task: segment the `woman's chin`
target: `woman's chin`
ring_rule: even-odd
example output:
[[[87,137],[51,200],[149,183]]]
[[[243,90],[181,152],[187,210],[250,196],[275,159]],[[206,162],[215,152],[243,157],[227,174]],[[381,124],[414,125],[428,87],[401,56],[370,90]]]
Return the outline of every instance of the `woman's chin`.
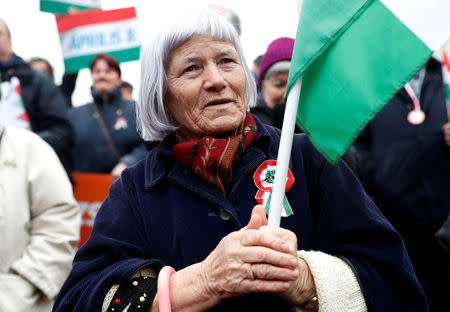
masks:
[[[243,123],[244,119],[239,116],[241,114],[236,114],[233,116],[222,116],[213,120],[208,127],[209,131],[209,135],[222,135],[227,134],[233,131],[237,128]]]

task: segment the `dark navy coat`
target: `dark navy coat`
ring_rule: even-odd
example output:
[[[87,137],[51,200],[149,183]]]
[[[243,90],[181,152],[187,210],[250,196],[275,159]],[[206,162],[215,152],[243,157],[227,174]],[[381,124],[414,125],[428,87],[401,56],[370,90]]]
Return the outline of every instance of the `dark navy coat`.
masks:
[[[258,133],[248,151],[233,170],[233,181],[227,196],[176,161],[172,151],[175,140],[173,135],[169,136],[159,145],[152,149],[145,160],[124,171],[120,179],[114,183],[96,218],[91,236],[75,257],[71,274],[63,287],[54,307],[54,311],[99,311],[105,295],[113,284],[128,280],[139,268],[153,262],[172,266],[177,270],[203,260],[216,246],[224,236],[245,226],[249,221],[252,208],[257,204],[255,197],[257,190],[253,178],[254,171],[267,159],[276,159],[280,136],[280,130],[262,124],[257,120]],[[369,307],[373,311],[427,311],[426,300],[416,278],[400,237],[364,192],[355,176],[343,162],[336,168],[329,164],[315,149],[305,135],[295,135],[290,168],[296,180],[286,194],[294,212],[293,216],[282,218],[281,225],[297,234],[300,249],[317,250],[341,257],[354,268]],[[215,311],[288,311],[289,305],[266,294],[256,294],[228,300],[216,306]],[[220,217],[221,210],[231,216],[227,221]]]
[[[418,126],[412,125],[407,121],[407,115],[412,109],[412,102],[403,88],[395,95],[367,126],[354,143],[362,159],[362,180],[367,192],[375,198],[377,204],[383,212],[395,225],[414,232],[418,225],[429,225],[433,224],[440,226],[445,220],[450,210],[450,147],[445,144],[442,126],[448,122],[441,63],[431,58],[426,65],[426,73],[421,90],[420,98],[421,108],[426,113],[426,120]],[[434,225],[434,231],[438,230]]]

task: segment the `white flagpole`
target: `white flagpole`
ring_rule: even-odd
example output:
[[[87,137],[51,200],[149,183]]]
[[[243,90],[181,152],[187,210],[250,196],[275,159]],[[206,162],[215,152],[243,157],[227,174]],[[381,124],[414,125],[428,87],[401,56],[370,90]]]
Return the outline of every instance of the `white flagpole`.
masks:
[[[272,193],[268,218],[268,226],[279,227],[280,225],[281,214],[283,207],[283,202],[285,194],[285,188],[292,146],[298,107],[298,103],[301,90],[302,77],[299,77],[291,88],[287,99],[284,117],[279,148],[276,169],[273,190],[272,188]]]

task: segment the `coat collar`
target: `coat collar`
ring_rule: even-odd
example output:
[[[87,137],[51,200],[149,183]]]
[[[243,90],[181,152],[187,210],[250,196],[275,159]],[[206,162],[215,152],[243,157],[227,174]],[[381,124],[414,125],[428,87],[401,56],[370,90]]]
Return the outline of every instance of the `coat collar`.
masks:
[[[145,186],[146,190],[151,190],[167,177],[189,188],[199,185],[205,185],[204,181],[199,177],[194,174],[188,174],[189,169],[185,167],[174,158],[173,147],[176,143],[175,135],[173,133],[165,137],[164,140],[150,151],[146,159],[145,170]],[[249,149],[242,158],[236,169],[234,176],[230,194],[232,194],[234,189],[242,178],[246,176],[248,172],[253,170],[266,158],[276,159],[278,148],[278,144],[271,144],[274,134],[279,136],[279,130],[263,124],[254,116],[257,126],[258,132]],[[223,195],[220,191],[213,186],[207,185],[205,192]]]
[[[12,67],[17,67],[17,66],[26,64],[24,60],[20,57],[18,56],[14,53],[13,52],[9,60],[2,62],[0,62],[0,67],[2,71]]]
[[[97,91],[96,91],[91,88],[91,93],[95,104],[99,106],[105,105],[111,103],[117,102],[121,100],[121,87],[118,87],[108,92],[107,97],[108,98],[104,99],[101,92]]]

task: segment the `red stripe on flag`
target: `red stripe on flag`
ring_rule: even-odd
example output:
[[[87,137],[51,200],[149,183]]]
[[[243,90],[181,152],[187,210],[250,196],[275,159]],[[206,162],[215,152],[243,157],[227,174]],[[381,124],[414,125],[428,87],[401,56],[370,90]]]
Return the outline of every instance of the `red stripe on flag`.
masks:
[[[57,27],[59,33],[63,33],[75,28],[82,26],[114,22],[130,19],[136,18],[136,12],[134,7],[125,8],[112,10],[92,10],[81,12],[74,14],[69,14],[62,17],[57,18]]]
[[[20,115],[19,115],[17,119],[20,120],[21,120],[27,123],[30,123],[29,116],[28,118],[27,112],[24,112]]]
[[[15,92],[21,97],[22,97],[22,93],[21,90],[20,85],[16,85],[14,89]]]
[[[443,55],[443,64],[446,68],[449,73],[450,71],[450,61],[448,56],[445,50],[442,51]]]

